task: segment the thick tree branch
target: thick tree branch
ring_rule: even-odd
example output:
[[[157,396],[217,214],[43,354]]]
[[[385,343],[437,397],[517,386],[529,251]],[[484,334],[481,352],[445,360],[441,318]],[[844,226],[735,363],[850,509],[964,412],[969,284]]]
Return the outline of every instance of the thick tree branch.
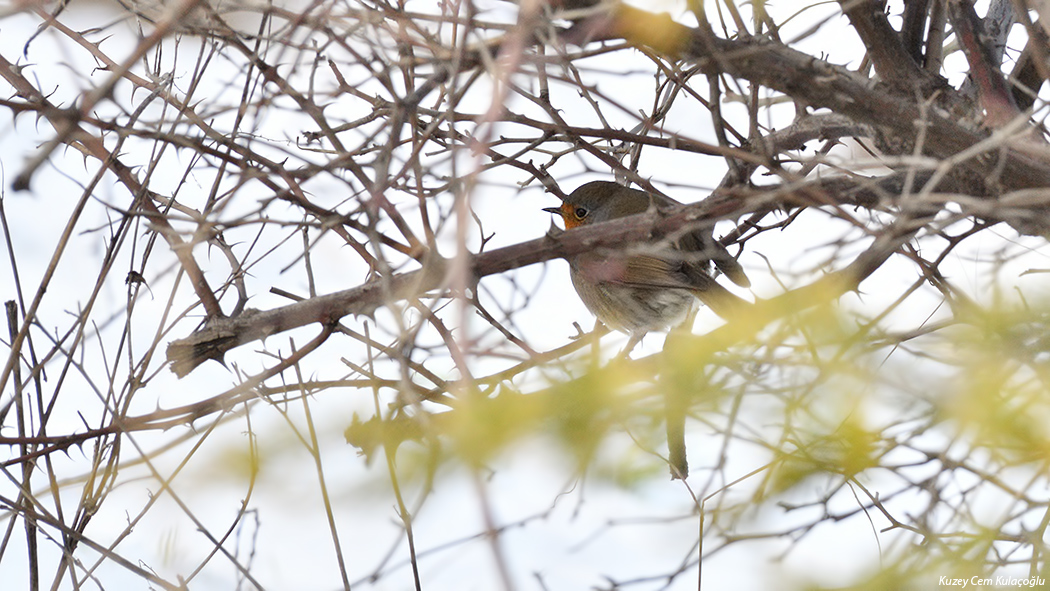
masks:
[[[977,126],[975,114],[942,80],[938,84],[946,92],[933,92],[928,99],[925,94],[908,93],[872,81],[849,70],[775,42],[757,37],[727,39],[706,37],[701,31],[676,23],[666,15],[657,15],[628,6],[617,6],[614,23],[596,31],[593,24],[589,32],[599,38],[622,34],[635,44],[661,48],[680,58],[694,60],[704,72],[729,74],[778,91],[812,106],[826,108],[872,126],[882,134],[886,151],[895,155],[914,155],[916,140],[922,137],[921,153],[940,159],[952,159],[952,171],[979,196],[995,196],[1005,191],[1050,186],[1050,151],[1025,139],[1026,133],[999,136],[989,143],[990,133]],[[615,23],[632,23],[629,28],[618,27]]]
[[[955,165],[966,166],[962,173],[978,195],[995,196],[1006,190],[1050,186],[1050,152],[1026,141],[1012,141],[1010,137],[1003,137],[992,144],[983,143],[990,137],[987,131],[962,123],[960,116],[932,103],[894,92],[848,70],[782,45],[761,39],[715,39],[719,54],[717,61],[704,54],[702,39],[690,37],[679,53],[683,57],[696,60],[704,69],[731,68],[727,73],[779,91],[818,107],[824,107],[871,125],[900,145],[900,153],[909,154],[921,128],[924,138],[921,152],[943,160],[967,152],[971,155]]]
[[[889,23],[885,13],[885,0],[840,0],[840,5],[864,44],[878,75],[892,86],[903,89],[928,88],[933,80],[930,75],[920,68],[918,62],[901,41],[901,38]]]
[[[905,4],[902,20],[903,21],[900,34],[902,47],[915,63],[921,66],[924,62],[925,58],[923,47],[926,29],[927,16],[930,0],[908,0]]]
[[[667,212],[638,215],[580,228],[473,255],[472,269],[474,280],[557,258],[568,257],[597,248],[615,248],[676,234],[684,230],[713,224],[716,220],[733,219],[754,211],[813,206],[848,206],[875,207],[894,204],[900,194],[912,194],[934,174],[928,170],[914,175],[896,174],[881,178],[838,177],[799,184],[791,187],[737,188],[717,192],[704,201]],[[313,298],[267,311],[250,310],[238,317],[217,319],[189,337],[174,341],[168,347],[167,358],[176,374],[182,378],[207,359],[222,361],[226,352],[241,345],[313,323],[329,324],[347,315],[371,315],[377,308],[443,288],[447,281],[449,259],[431,255],[419,270],[374,280],[358,287]]]
[[[1011,92],[1001,71],[999,61],[991,48],[987,46],[988,41],[982,33],[981,24],[972,4],[956,0],[947,0],[948,15],[957,38],[970,66],[970,78],[976,84],[981,104],[985,112],[985,125],[990,128],[998,128],[1007,124],[1020,114]]]

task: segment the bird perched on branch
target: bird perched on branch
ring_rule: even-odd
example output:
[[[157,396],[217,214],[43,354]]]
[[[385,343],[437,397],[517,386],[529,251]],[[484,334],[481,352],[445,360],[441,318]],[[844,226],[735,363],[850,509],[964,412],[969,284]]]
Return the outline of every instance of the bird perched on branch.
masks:
[[[723,246],[713,239],[711,225],[683,233],[667,241],[613,248],[596,249],[569,258],[571,280],[582,302],[606,326],[630,334],[629,351],[647,332],[675,328],[687,318],[696,297],[724,319],[745,312],[750,304],[718,283],[713,276],[712,264],[740,287],[749,287],[750,283],[741,266]],[[672,199],[610,182],[596,181],[582,185],[565,198],[561,206],[543,209],[562,218],[566,230],[646,212],[650,207],[669,208],[679,204]],[[673,477],[684,478],[688,473],[684,442],[684,409],[668,400],[668,440]]]

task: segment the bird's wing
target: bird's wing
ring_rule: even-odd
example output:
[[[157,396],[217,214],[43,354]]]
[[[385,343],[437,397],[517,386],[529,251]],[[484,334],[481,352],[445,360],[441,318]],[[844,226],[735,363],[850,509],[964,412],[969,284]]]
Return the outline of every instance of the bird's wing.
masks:
[[[610,254],[585,253],[577,258],[576,265],[583,278],[595,283],[649,289],[683,289],[691,292],[714,312],[724,318],[738,314],[750,308],[750,303],[729,291],[709,275],[701,271],[687,273],[683,262],[650,255],[614,253]]]
[[[735,284],[741,287],[750,287],[750,281],[738,261],[729,253],[727,249],[714,239],[710,229],[705,230],[698,230],[688,233],[679,240],[679,246],[683,253],[696,255],[697,260],[693,265],[696,271],[706,274],[709,260]]]
[[[673,261],[655,256],[613,252],[611,253],[583,253],[576,258],[576,266],[582,277],[590,282],[624,287],[682,289],[692,290],[693,286],[688,282],[688,278],[682,271],[681,261]]]

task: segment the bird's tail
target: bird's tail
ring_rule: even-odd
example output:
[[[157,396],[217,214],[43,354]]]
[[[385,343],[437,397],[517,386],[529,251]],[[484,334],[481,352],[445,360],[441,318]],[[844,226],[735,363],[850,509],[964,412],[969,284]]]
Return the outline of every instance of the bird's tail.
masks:
[[[694,295],[714,312],[724,319],[728,320],[746,313],[752,308],[753,304],[731,292],[711,278],[707,281],[703,281],[703,286],[693,289]]]

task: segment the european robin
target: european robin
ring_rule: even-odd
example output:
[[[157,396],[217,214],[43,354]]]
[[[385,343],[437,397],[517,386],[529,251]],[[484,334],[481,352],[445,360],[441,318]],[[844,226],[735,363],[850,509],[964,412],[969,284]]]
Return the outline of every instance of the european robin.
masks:
[[[572,283],[584,304],[603,324],[637,338],[651,330],[663,330],[679,325],[687,314],[695,296],[724,318],[745,309],[751,305],[722,286],[712,277],[711,262],[738,286],[749,287],[750,283],[739,264],[712,236],[708,229],[689,232],[664,245],[656,244],[651,248],[632,248],[625,251],[610,249],[580,254],[569,260]],[[559,215],[568,229],[642,213],[652,206],[668,207],[680,204],[669,198],[626,187],[612,182],[595,181],[583,185],[571,193],[560,207],[545,208],[544,211]]]
[[[713,276],[712,264],[740,287],[749,287],[750,283],[738,262],[716,241],[709,227],[688,232],[669,242],[632,246],[625,249],[602,249],[577,255],[569,259],[571,281],[583,303],[606,326],[630,334],[629,350],[646,332],[676,327],[686,320],[696,297],[722,317],[728,317],[746,310],[751,305],[718,283]],[[678,204],[674,200],[610,182],[596,181],[582,185],[565,198],[561,206],[543,209],[561,217],[567,230],[645,212],[652,206],[667,207]],[[688,473],[684,443],[684,410],[668,399],[668,438],[673,477],[684,478]]]

